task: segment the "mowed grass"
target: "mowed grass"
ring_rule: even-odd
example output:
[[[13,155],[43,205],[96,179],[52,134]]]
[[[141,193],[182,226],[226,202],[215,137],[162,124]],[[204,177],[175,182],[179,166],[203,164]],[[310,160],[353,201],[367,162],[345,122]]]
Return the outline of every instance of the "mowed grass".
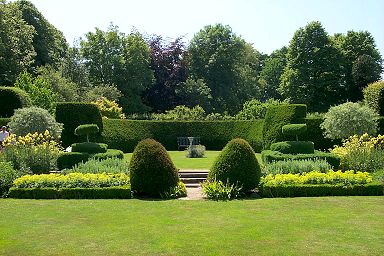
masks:
[[[168,201],[124,200],[22,200],[0,199],[0,255],[381,255],[384,251],[384,197],[323,197],[321,198],[288,198],[249,200],[224,202],[172,200]]]
[[[221,151],[206,151],[205,157],[203,158],[187,158],[186,156],[186,152],[184,151],[168,151],[169,155],[170,153],[171,158],[175,165],[178,169],[210,169],[214,161]],[[125,159],[129,162],[132,156],[132,153],[125,153]],[[257,159],[258,157],[259,163],[261,163],[261,156],[260,154],[256,154]]]

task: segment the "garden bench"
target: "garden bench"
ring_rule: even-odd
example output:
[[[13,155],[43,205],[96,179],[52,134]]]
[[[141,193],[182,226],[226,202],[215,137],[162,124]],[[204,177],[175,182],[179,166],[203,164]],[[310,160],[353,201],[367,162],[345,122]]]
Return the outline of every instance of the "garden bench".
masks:
[[[178,149],[179,150],[186,149],[189,145],[190,147],[191,143],[190,139],[192,139],[192,145],[199,145],[200,143],[200,137],[177,137]]]

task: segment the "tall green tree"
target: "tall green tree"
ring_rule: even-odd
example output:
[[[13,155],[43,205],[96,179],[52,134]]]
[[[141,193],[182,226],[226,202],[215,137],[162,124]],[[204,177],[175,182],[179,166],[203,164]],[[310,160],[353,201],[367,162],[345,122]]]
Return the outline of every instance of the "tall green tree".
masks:
[[[118,31],[118,27],[111,25],[107,31],[103,31],[97,28],[95,32],[90,32],[86,34],[86,38],[80,42],[81,47],[80,50],[85,61],[85,65],[88,66],[90,79],[92,84],[97,85],[103,84],[108,85],[115,85],[123,94],[119,101],[119,105],[122,106],[125,113],[135,113],[148,111],[150,108],[143,104],[142,99],[142,93],[153,83],[153,73],[150,67],[150,52],[149,48],[141,34],[134,32],[127,35]]]
[[[54,67],[57,67],[66,53],[68,46],[65,38],[62,32],[55,28],[39,11],[32,3],[26,0],[20,0],[15,2],[15,4],[22,13],[22,17],[25,22],[30,25],[33,26],[36,31],[34,35],[32,44],[36,52],[34,66],[37,67],[46,65],[50,65]]]
[[[3,0],[0,0],[0,84],[5,85],[12,85],[15,81],[19,73],[25,69],[28,69],[33,63],[36,53],[32,44],[33,38],[36,32],[34,28],[25,22],[22,17],[22,13],[14,3],[7,3]]]
[[[338,49],[334,47],[328,35],[322,26],[320,22],[310,22],[307,26],[296,31],[289,45],[287,56],[287,64],[281,77],[281,81],[279,89],[283,97],[289,98],[292,103],[302,103],[307,104],[309,111],[316,111],[323,112],[327,111],[330,106],[338,103],[343,92],[342,75],[342,57]]]
[[[193,36],[188,49],[190,74],[193,79],[202,79],[211,90],[212,100],[212,107],[215,112],[222,112],[227,111],[231,113],[237,112],[241,107],[243,102],[247,100],[257,89],[257,74],[250,63],[255,52],[250,50],[245,41],[235,34],[229,26],[225,26],[220,24],[206,26]]]
[[[344,58],[343,66],[344,70],[344,78],[346,86],[346,92],[344,95],[344,101],[348,100],[351,101],[357,101],[362,99],[362,87],[367,86],[359,82],[357,82],[357,84],[352,71],[354,63],[359,62],[358,64],[361,68],[362,60],[357,61],[360,56],[367,55],[371,57],[374,62],[370,61],[371,72],[373,72],[370,76],[375,78],[379,78],[381,74],[382,70],[382,57],[375,43],[374,37],[367,31],[361,31],[357,32],[353,31],[349,31],[345,34],[335,34],[332,39],[335,45],[340,51]],[[357,75],[361,77],[363,75]],[[355,77],[357,74],[355,72]],[[368,57],[364,57],[365,59]]]
[[[352,66],[352,75],[355,86],[358,89],[359,95],[357,95],[359,100],[362,99],[363,95],[362,91],[367,85],[376,81],[380,80],[380,76],[381,70],[380,66],[376,64],[378,63],[369,55],[364,55],[366,54],[359,56],[354,62]]]

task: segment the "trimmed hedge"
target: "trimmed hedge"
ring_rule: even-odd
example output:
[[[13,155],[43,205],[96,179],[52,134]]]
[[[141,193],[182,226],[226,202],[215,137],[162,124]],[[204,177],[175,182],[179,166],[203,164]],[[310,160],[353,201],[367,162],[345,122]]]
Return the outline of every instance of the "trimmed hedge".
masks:
[[[297,142],[298,140],[298,136],[304,134],[307,130],[307,125],[305,124],[287,124],[282,127],[282,134],[285,136],[292,137],[296,137]]]
[[[313,154],[314,152],[314,143],[310,141],[285,141],[281,142],[278,142],[271,144],[270,148],[272,151],[276,151],[280,152],[284,154]]]
[[[201,143],[209,150],[221,150],[232,138],[242,138],[248,141],[256,152],[262,151],[262,138],[263,120],[249,121],[158,121],[138,120],[104,119],[104,130],[102,134],[102,141],[110,146],[109,147],[121,150],[125,152],[132,152],[139,141],[146,138],[152,138],[160,142],[168,150],[178,150],[177,141],[177,137],[186,137],[191,136],[200,137]]]
[[[16,109],[31,106],[31,101],[27,93],[24,91],[18,88],[12,87],[6,87],[0,86],[0,100],[1,104],[0,111],[0,117],[9,117],[13,116],[15,108]]]
[[[64,146],[68,146],[75,142],[79,142],[80,138],[74,134],[75,129],[80,125],[85,124],[96,124],[99,128],[100,132],[95,137],[100,134],[103,130],[103,124],[102,117],[98,108],[95,104],[91,103],[82,103],[64,102],[62,103],[57,103],[56,112],[56,120],[59,122],[64,124],[64,129],[61,138]]]
[[[92,158],[100,160],[106,160],[104,159],[114,158],[123,159],[124,157],[124,153],[120,150],[112,149],[108,149],[107,152],[103,153],[98,153],[93,155]]]
[[[293,138],[288,138],[282,134],[282,127],[287,124],[302,123],[306,115],[307,107],[303,104],[283,104],[279,105],[275,105],[269,107],[266,113],[263,130],[263,145],[264,149],[269,149],[270,145],[275,142],[281,141]]]
[[[274,161],[297,160],[304,159],[323,159],[325,160],[336,169],[340,166],[340,157],[334,154],[317,151],[316,150],[314,154],[295,154],[297,155],[289,154],[285,154],[275,151],[267,150],[265,150],[261,152],[261,156],[264,163],[265,164],[270,163]]]
[[[0,118],[0,128],[3,126],[7,126],[8,124],[11,120],[11,118]]]
[[[96,153],[106,153],[109,145],[102,143],[84,142],[82,143],[75,143],[71,145],[72,149],[72,152],[77,152],[93,154]]]
[[[121,187],[110,187],[82,188],[20,188],[11,188],[8,196],[12,198],[27,199],[127,199],[131,198],[131,190],[129,186],[125,186]]]
[[[259,189],[262,197],[306,197],[329,196],[382,196],[383,194],[384,185],[381,183],[370,183],[368,184],[347,186],[339,184],[338,185],[328,184],[298,184],[294,185],[274,186],[263,186]]]
[[[315,142],[314,143],[314,145],[315,149],[320,150],[327,150],[331,148],[335,145],[337,145],[341,144],[341,140],[332,140],[324,137],[323,133],[324,131],[320,126],[320,125],[324,120],[324,118],[305,118],[303,122],[307,124],[307,131],[299,137],[303,140]]]
[[[59,170],[67,169],[71,169],[72,168],[76,165],[82,162],[86,162],[89,159],[90,155],[86,153],[74,152],[65,152],[67,153],[63,153],[58,157],[57,162],[57,166]]]

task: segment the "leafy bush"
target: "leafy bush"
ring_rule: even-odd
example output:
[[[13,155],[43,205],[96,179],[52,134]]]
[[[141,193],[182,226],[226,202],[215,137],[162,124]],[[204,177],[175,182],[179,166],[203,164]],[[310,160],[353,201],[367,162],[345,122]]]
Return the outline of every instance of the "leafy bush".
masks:
[[[304,134],[307,130],[307,125],[305,124],[287,124],[289,125],[284,125],[282,128],[282,133],[284,136],[291,137],[295,137],[297,142],[298,140],[298,136]]]
[[[383,134],[384,136],[384,117],[379,117],[377,121],[378,121],[378,134]]]
[[[267,174],[276,174],[297,173],[301,173],[315,171],[322,172],[326,172],[332,169],[332,166],[326,161],[322,159],[317,160],[307,159],[301,160],[289,160],[273,162],[265,165],[262,171]]]
[[[187,196],[187,192],[185,184],[183,182],[179,181],[176,187],[171,187],[169,191],[164,192],[160,194],[160,197],[163,199],[174,199],[182,197],[186,197]]]
[[[4,142],[5,147],[2,153],[2,158],[6,161],[12,162],[14,168],[23,172],[42,173],[46,173],[52,170],[56,170],[56,162],[58,157],[62,150],[61,146],[53,138],[48,131],[42,133],[27,134],[26,136],[16,136],[15,134],[11,134]]]
[[[75,135],[80,136],[86,136],[86,141],[89,142],[89,135],[93,134],[97,134],[99,131],[99,127],[95,124],[82,124],[84,125],[80,125],[74,130]]]
[[[327,153],[319,151],[315,151],[315,153],[313,154],[285,154],[275,151],[267,150],[265,150],[261,152],[261,156],[264,164],[266,164],[278,161],[292,160],[296,160],[313,159],[311,160],[323,159],[327,161],[333,168],[337,169],[340,165],[340,158],[338,155],[331,153]]]
[[[64,124],[64,128],[61,138],[64,146],[67,146],[79,141],[78,137],[74,133],[75,129],[80,125],[85,124],[95,124],[100,128],[100,134],[103,130],[103,124],[101,115],[99,110],[97,106],[91,103],[57,103],[56,112],[56,120]]]
[[[363,89],[365,103],[372,109],[381,116],[384,116],[384,81],[379,81],[368,85],[367,87]]]
[[[117,187],[103,187],[81,188],[11,188],[9,193],[9,197],[13,198],[30,199],[127,199],[131,198],[131,191],[129,186],[121,186]]]
[[[266,102],[262,102],[256,99],[251,99],[253,100],[247,101],[245,102],[241,111],[236,115],[236,119],[241,120],[251,120],[264,119],[268,108],[271,106],[279,105],[282,104],[286,104],[277,100],[271,99],[270,99]]]
[[[103,143],[84,142],[82,143],[75,143],[71,145],[72,149],[72,152],[77,152],[93,154],[98,153],[106,153],[107,151],[108,145]]]
[[[107,149],[107,152],[103,153],[98,153],[93,155],[92,157],[93,159],[104,160],[113,158],[122,159],[124,158],[124,153],[122,151],[114,149]]]
[[[125,152],[132,152],[138,142],[146,138],[154,138],[164,145],[169,150],[178,150],[177,137],[197,136],[201,138],[201,143],[205,145],[208,150],[221,150],[232,138],[241,138],[246,139],[257,153],[261,151],[263,120],[249,121],[161,121],[131,120],[104,119],[103,142],[109,145],[109,147],[121,150]]]
[[[272,143],[285,140],[282,132],[282,127],[287,124],[294,123],[302,123],[302,122],[306,115],[306,105],[300,104],[284,104],[280,105],[270,106],[267,111],[265,118],[263,130],[263,145],[265,149],[268,149]]]
[[[230,200],[238,198],[243,195],[242,194],[242,187],[236,184],[232,184],[228,182],[224,183],[223,182],[219,180],[219,182],[215,179],[211,180],[206,180],[206,181],[202,183],[202,189],[203,193],[208,199],[217,200]]]
[[[85,188],[106,187],[110,187],[129,186],[130,182],[129,175],[124,173],[117,174],[97,173],[99,174],[89,173],[70,173],[65,175],[61,174],[51,174],[29,175],[25,175],[13,181],[13,188]]]
[[[206,149],[205,146],[201,145],[192,145],[187,148],[187,152],[186,157],[191,158],[203,158],[205,154]]]
[[[9,118],[0,118],[0,127],[5,126],[7,126],[11,119]]]
[[[208,174],[208,179],[216,179],[219,181],[226,182],[232,184],[237,184],[242,187],[243,190],[248,191],[255,188],[258,184],[260,179],[261,173],[260,167],[255,155],[254,151],[247,141],[240,139],[233,139],[226,145],[220,154],[214,162],[211,169]]]
[[[59,170],[67,169],[71,169],[72,168],[76,165],[82,162],[86,162],[89,158],[91,156],[87,153],[73,152],[67,152],[59,155],[59,156],[57,159],[57,166]]]
[[[159,196],[163,193],[167,192],[178,184],[179,181],[178,172],[165,148],[158,142],[152,139],[146,139],[138,143],[132,155],[129,169],[130,169],[131,184],[133,192],[139,195]]]
[[[30,133],[34,133],[36,132],[40,133],[44,133],[47,129],[52,137],[53,136],[56,139],[60,138],[61,133],[63,128],[62,124],[55,121],[54,117],[46,110],[41,108],[33,107],[28,108],[17,109],[11,119],[9,123],[10,130],[14,133],[20,136],[28,135],[26,134]]]
[[[129,165],[126,161],[119,159],[114,158],[111,158],[103,160],[95,159],[91,159],[85,162],[79,164],[75,166],[71,169],[65,169],[64,168],[63,173],[124,173],[129,174]]]
[[[321,127],[321,123],[323,123],[324,119],[323,117],[308,117],[304,119],[304,121],[307,126],[307,130],[301,137],[302,140],[306,141],[310,141],[314,142],[314,145],[315,149],[320,150],[327,150],[333,147],[333,146],[341,143],[341,140],[334,140],[327,138],[325,138],[324,133],[323,135],[324,131]]]
[[[96,104],[99,109],[102,116],[103,117],[117,119],[124,119],[125,117],[122,107],[121,107],[114,101],[108,100],[108,99],[104,97],[101,97],[92,103]]]
[[[0,100],[1,104],[0,113],[0,117],[4,118],[13,116],[14,112],[14,110],[19,108],[28,107],[31,105],[31,101],[27,93],[24,91],[18,88],[12,87],[6,87],[0,86]]]
[[[376,134],[377,130],[377,120],[378,116],[373,110],[366,106],[363,106],[357,103],[348,102],[331,108],[325,115],[324,121],[320,126],[325,130],[324,133],[325,137],[333,139],[344,139],[354,135],[361,135],[365,133],[372,135]]]
[[[351,169],[359,171],[374,172],[381,169],[384,169],[384,135],[379,135],[376,137],[371,137],[367,134],[363,134],[365,135],[359,136],[355,135],[346,140],[344,140],[342,146],[335,146],[332,152],[338,155],[341,159],[341,168],[345,170]]]
[[[13,168],[12,163],[8,162],[0,162],[0,197],[1,197],[8,192],[9,189],[12,185],[14,180],[20,176],[21,176],[21,173],[17,171]]]
[[[174,109],[166,111],[166,113],[158,114],[154,114],[152,115],[152,119],[157,120],[204,120],[206,115],[204,109],[198,105],[192,108],[182,105],[178,106],[177,105]]]
[[[278,142],[271,144],[270,149],[273,151],[277,151],[286,154],[313,154],[314,152],[314,143],[309,141],[284,141],[282,142]]]

